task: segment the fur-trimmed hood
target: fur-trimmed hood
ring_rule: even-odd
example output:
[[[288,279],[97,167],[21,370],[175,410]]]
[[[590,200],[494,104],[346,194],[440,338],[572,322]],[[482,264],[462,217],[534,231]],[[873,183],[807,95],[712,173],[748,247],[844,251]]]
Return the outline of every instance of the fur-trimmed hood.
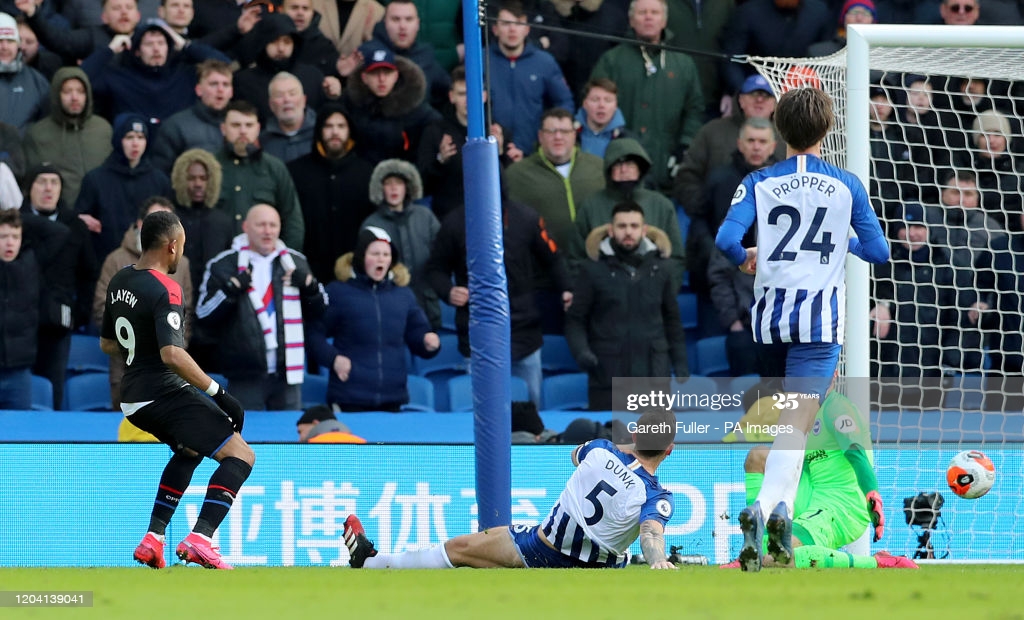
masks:
[[[344,282],[356,277],[352,263],[353,259],[353,252],[348,252],[337,259],[335,263],[334,274],[337,280]],[[388,276],[391,282],[397,286],[408,286],[411,276],[405,265],[399,262],[392,265],[389,271]]]
[[[382,183],[388,176],[398,176],[406,180],[406,193],[405,204],[408,205],[412,202],[419,200],[423,197],[423,185],[422,180],[415,166],[410,163],[400,159],[387,159],[379,163],[374,169],[369,182],[369,198],[372,203],[379,205],[384,201]]]
[[[399,78],[392,92],[380,100],[360,78],[356,73],[346,82],[346,90],[348,98],[355,107],[369,106],[377,103],[380,107],[381,115],[388,118],[403,116],[415,109],[423,102],[427,92],[427,83],[423,71],[411,61],[401,56],[395,56],[395,63],[398,68]]]
[[[571,13],[574,7],[579,6],[580,9],[592,13],[597,12],[600,8],[604,0],[549,0],[561,17],[568,17]]]
[[[177,204],[182,207],[188,208],[192,207],[187,190],[187,170],[194,163],[201,163],[208,171],[208,180],[205,204],[206,208],[213,208],[220,199],[222,180],[222,170],[221,165],[211,153],[203,149],[194,148],[185,151],[176,159],[171,172],[171,182]]]
[[[609,255],[613,253],[610,242],[609,231],[610,224],[604,224],[593,229],[586,238],[586,250],[588,258],[595,261],[599,260],[601,254]],[[644,254],[657,250],[662,258],[670,258],[672,249],[671,243],[667,234],[659,228],[648,225],[646,237],[641,242],[639,249]]]

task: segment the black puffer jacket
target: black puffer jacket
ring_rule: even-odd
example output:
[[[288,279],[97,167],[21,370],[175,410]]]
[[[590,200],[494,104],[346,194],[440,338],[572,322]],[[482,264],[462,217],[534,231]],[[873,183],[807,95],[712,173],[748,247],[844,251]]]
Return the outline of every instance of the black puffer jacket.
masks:
[[[552,249],[553,244],[536,211],[524,205],[507,200],[503,204],[503,220],[504,263],[507,277],[510,312],[512,361],[519,360],[537,350],[542,344],[542,332],[539,312],[534,301],[534,261],[552,274],[560,291],[571,290],[565,265],[561,255]],[[447,303],[454,275],[454,286],[468,287],[468,274],[466,256],[465,207],[460,207],[446,216],[435,239],[426,268],[427,279],[443,303]],[[465,356],[470,356],[469,328],[469,306],[465,305],[456,309],[456,325],[459,338],[459,351]]]

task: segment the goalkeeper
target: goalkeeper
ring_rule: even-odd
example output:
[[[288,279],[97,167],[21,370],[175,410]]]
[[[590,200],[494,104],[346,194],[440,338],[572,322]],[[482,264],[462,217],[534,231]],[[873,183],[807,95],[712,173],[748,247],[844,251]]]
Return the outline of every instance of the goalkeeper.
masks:
[[[809,434],[801,478],[796,497],[793,523],[794,563],[796,567],[911,567],[909,560],[882,553],[875,557],[868,556],[868,543],[858,544],[870,524],[876,543],[884,534],[884,511],[873,468],[873,457],[869,423],[851,401],[837,391],[829,391],[816,416]],[[751,503],[758,493],[764,477],[764,465],[769,449],[765,446],[757,446],[750,451],[744,465],[747,504]],[[744,419],[759,415],[760,400]],[[739,439],[738,433],[731,433],[722,441],[730,442]],[[855,549],[855,554],[837,550],[845,546]],[[764,403],[765,410],[777,415],[777,410]],[[745,440],[760,440],[757,436],[744,436]],[[742,419],[739,426],[740,434],[745,426]]]

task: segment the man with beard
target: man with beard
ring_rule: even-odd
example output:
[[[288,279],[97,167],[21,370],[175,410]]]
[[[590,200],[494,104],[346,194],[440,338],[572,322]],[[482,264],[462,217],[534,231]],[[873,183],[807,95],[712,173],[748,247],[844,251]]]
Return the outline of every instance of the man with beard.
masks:
[[[673,278],[678,291],[684,269],[684,246],[674,206],[664,195],[642,187],[642,181],[651,167],[651,160],[639,142],[631,138],[620,138],[611,141],[604,155],[605,188],[586,199],[577,211],[575,223],[578,234],[577,243],[571,248],[572,258],[578,261],[586,260],[584,242],[593,229],[607,224],[616,205],[629,200],[643,207],[645,223],[664,232],[672,246],[670,261]]]
[[[233,97],[232,70],[229,64],[213,59],[204,61],[195,67],[198,79],[194,92],[200,100],[190,107],[174,114],[162,123],[151,154],[153,163],[158,169],[169,172],[176,158],[188,149],[201,148],[213,153],[220,149],[223,142],[220,126],[223,121],[225,108]]]
[[[360,225],[375,209],[369,198],[368,188],[373,169],[371,164],[354,151],[355,144],[351,137],[349,118],[344,108],[337,104],[330,103],[321,108],[317,121],[313,146],[310,152],[287,165],[296,185],[305,225],[305,241],[303,247],[313,275],[323,283],[334,280],[334,264],[338,257],[354,250]]]
[[[195,42],[189,43],[160,20],[150,20],[136,31],[132,37],[115,37],[108,46],[97,50],[82,63],[82,68],[90,76],[97,99],[106,101],[110,119],[127,112],[133,112],[158,122],[194,104],[196,76],[193,65],[208,59],[230,62],[229,58],[211,47]]]
[[[94,113],[91,83],[84,71],[77,67],[63,67],[57,71],[50,87],[50,115],[29,127],[25,135],[24,148],[26,163],[30,168],[46,162],[52,165],[60,172],[62,179],[62,196],[67,205],[74,205],[78,197],[82,180],[89,171],[101,165],[111,152],[111,141],[112,129],[107,121]]]
[[[280,237],[289,248],[301,250],[304,236],[304,223],[295,186],[284,163],[278,158],[263,152],[258,142],[260,127],[257,109],[247,101],[233,101],[227,107],[221,129],[224,139],[224,145],[216,154],[217,161],[221,164],[223,175],[219,207],[234,220],[236,234],[242,231],[242,222],[252,205],[261,203],[273,206],[279,213],[282,225]]]
[[[612,377],[652,377],[650,388],[668,391],[670,376],[689,377],[684,333],[676,300],[676,289],[663,255],[666,249],[663,235],[652,235],[644,222],[643,208],[634,202],[624,202],[614,206],[608,230],[595,229],[587,239],[588,260],[584,263],[576,278],[573,302],[566,314],[566,339],[579,366],[588,373],[588,397],[590,410],[624,410],[625,402],[612,404]]]

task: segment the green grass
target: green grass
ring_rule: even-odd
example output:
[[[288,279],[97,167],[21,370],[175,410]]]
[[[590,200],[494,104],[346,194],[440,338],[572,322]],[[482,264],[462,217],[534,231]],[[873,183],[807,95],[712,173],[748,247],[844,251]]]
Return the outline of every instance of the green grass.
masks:
[[[645,567],[596,571],[497,570],[415,571],[360,571],[338,568],[245,568],[224,572],[177,566],[160,571],[145,569],[0,569],[0,590],[93,590],[93,609],[0,609],[0,618],[130,618],[265,619],[487,618],[521,618],[525,620],[552,618],[616,619],[671,618],[820,618],[824,620],[894,618],[1024,618],[1024,610],[1015,589],[1024,581],[1024,566],[947,565],[911,570],[766,570],[756,575],[708,567],[685,567],[678,571],[651,571]]]

